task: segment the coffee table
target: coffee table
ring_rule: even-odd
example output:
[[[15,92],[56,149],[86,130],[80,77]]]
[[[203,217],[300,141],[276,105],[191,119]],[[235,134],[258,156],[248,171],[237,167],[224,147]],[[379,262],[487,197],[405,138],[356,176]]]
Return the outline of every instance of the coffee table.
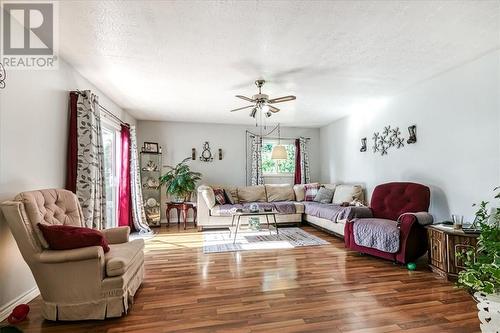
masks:
[[[278,227],[277,224],[276,215],[280,213],[274,210],[270,211],[265,211],[261,210],[256,212],[246,211],[239,211],[232,213],[232,221],[230,229],[229,227],[230,232],[230,236],[234,232],[233,244],[235,243],[240,224],[241,217],[246,216],[252,217],[259,216],[265,216],[269,231],[271,235],[269,216],[272,216],[277,235],[279,235]],[[236,227],[234,225],[235,219],[237,220]]]

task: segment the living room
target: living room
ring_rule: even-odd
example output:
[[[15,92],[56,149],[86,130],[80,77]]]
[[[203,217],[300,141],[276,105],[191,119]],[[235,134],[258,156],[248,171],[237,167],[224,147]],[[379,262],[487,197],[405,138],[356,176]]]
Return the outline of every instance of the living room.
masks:
[[[496,187],[500,185],[500,1],[126,1],[26,1],[1,1],[0,111],[0,277],[0,332],[205,332],[304,331],[321,332],[498,332],[500,328],[500,213]]]

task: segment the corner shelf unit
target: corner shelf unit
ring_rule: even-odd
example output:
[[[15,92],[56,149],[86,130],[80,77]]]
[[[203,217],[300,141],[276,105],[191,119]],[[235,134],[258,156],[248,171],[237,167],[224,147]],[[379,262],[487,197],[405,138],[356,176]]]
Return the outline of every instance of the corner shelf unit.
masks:
[[[142,152],[140,154],[140,163],[141,185],[147,222],[149,226],[153,227],[160,226],[160,221],[161,211],[160,207],[161,203],[161,187],[159,183],[159,177],[161,176],[162,160],[162,153]]]

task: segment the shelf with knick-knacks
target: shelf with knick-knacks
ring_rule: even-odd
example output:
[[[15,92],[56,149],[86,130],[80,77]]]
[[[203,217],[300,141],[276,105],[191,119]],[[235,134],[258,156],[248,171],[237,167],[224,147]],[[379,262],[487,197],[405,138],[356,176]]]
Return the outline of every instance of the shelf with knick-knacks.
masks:
[[[141,184],[143,196],[145,212],[147,221],[150,226],[160,226],[160,211],[161,195],[159,179],[161,174],[162,156],[161,152],[154,152],[142,151],[140,162]]]

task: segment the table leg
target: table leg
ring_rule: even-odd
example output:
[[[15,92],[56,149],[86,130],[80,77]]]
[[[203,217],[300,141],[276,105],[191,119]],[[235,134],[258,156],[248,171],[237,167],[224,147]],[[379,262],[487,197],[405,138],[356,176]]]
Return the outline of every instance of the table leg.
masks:
[[[267,214],[265,215],[266,219],[268,228],[270,235],[272,235],[270,227],[269,218],[269,217]]]
[[[167,205],[166,211],[167,227],[169,226],[170,222],[170,209]]]
[[[194,225],[196,228],[197,224],[197,208],[195,207],[193,207],[193,212],[194,218],[193,222],[194,220]]]
[[[232,216],[232,220],[231,227],[235,226],[234,225],[235,215]],[[232,230],[231,229],[231,228],[228,229],[230,230],[229,237],[231,237]]]
[[[178,224],[180,224],[181,215],[180,212],[181,209],[180,208],[176,208],[177,214]]]
[[[187,226],[187,220],[188,210],[187,208],[183,208],[182,211],[182,217],[184,224],[184,230],[186,230]]]
[[[277,223],[276,216],[277,215],[273,214],[273,217],[275,225],[277,235],[279,235],[278,227]]]
[[[241,216],[238,216],[237,223],[234,235],[233,244],[235,244],[236,239],[239,226],[240,222],[240,220]]]

